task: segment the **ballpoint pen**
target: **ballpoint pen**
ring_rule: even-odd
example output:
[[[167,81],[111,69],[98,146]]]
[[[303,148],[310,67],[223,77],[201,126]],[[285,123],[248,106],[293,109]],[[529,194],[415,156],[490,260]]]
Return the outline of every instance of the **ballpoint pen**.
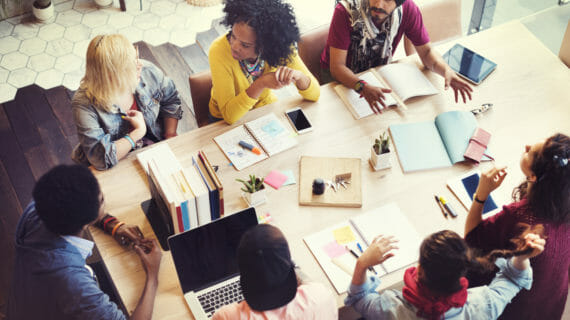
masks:
[[[363,252],[363,250],[360,244],[361,243],[356,242],[358,243],[356,243],[357,247],[362,254]]]
[[[441,202],[438,196],[436,195],[434,195],[436,201],[438,205],[438,206],[444,215],[446,219],[447,217],[448,219],[448,214],[446,210],[442,207]]]
[[[449,213],[452,217],[457,217],[457,214],[452,208],[445,200],[444,198],[440,196],[439,199],[445,208]]]
[[[347,246],[344,247],[358,260],[359,256],[359,255]],[[368,266],[368,270],[372,272],[376,275],[377,275],[377,273],[371,265],[369,268]]]
[[[261,151],[256,147],[251,144],[248,143],[242,140],[243,141],[239,141],[239,145],[249,150],[258,155],[262,154],[261,153]]]

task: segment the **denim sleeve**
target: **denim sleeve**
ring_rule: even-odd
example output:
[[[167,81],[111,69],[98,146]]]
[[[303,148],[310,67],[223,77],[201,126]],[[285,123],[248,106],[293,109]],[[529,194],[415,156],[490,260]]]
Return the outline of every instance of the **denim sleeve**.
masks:
[[[344,301],[345,305],[351,306],[365,318],[368,319],[381,319],[391,313],[398,303],[397,302],[390,290],[379,293],[375,290],[380,284],[380,280],[374,276],[370,276],[363,285],[359,285],[350,284],[348,291],[348,295]]]
[[[159,82],[161,93],[162,91],[162,97],[160,103],[160,108],[159,117],[167,118],[174,118],[178,120],[182,118],[183,110],[182,112],[181,100],[178,91],[175,86],[173,80],[168,77],[157,67],[153,65],[152,68],[153,71],[156,75]]]
[[[104,131],[100,124],[98,115],[92,106],[83,104],[77,101],[72,101],[73,114],[77,130],[79,142],[82,150],[90,164],[94,166],[98,170],[103,170],[108,169],[116,165],[118,161],[116,146],[111,139],[111,135]]]
[[[532,269],[530,266],[524,270],[519,270],[512,265],[512,259],[507,261],[503,258],[498,258],[496,264],[500,270],[490,284],[487,286],[475,288],[469,294],[469,300],[468,313],[477,314],[484,311],[489,317],[489,319],[496,319],[504,310],[506,306],[518,293],[523,288],[530,290],[532,283]]]

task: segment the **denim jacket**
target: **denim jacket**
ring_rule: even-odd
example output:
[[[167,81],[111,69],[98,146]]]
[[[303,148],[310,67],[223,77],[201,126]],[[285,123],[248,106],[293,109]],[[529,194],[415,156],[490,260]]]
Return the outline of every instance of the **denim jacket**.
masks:
[[[122,118],[118,106],[115,112],[108,112],[96,106],[86,97],[84,89],[79,88],[72,99],[72,110],[79,140],[79,144],[73,151],[72,158],[75,162],[86,165],[92,165],[99,170],[103,170],[111,168],[118,163],[115,141],[123,137],[131,131],[130,123]],[[139,109],[142,113],[147,127],[147,136],[156,141],[163,140],[163,119],[168,117],[180,120],[183,112],[178,92],[172,80],[165,76],[161,70],[150,62],[141,59],[143,66],[140,81],[135,91],[135,98]]]
[[[443,316],[444,319],[497,319],[507,305],[517,294],[523,288],[530,290],[532,283],[532,270],[530,266],[524,270],[518,270],[512,264],[512,259],[498,258],[495,264],[501,269],[488,286],[482,286],[468,289],[467,301],[462,307],[449,309]],[[368,319],[388,319],[401,320],[422,319],[416,315],[417,309],[403,297],[402,291],[388,290],[379,293],[375,291],[381,281],[375,277],[370,277],[364,284],[359,286],[351,284],[348,291],[348,295],[344,305],[351,306],[363,316]]]

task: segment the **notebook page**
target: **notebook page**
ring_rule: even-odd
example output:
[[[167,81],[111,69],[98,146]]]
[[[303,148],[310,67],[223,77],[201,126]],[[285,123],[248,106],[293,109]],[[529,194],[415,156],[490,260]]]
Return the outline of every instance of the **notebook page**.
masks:
[[[243,125],[241,125],[230,130],[214,138],[214,140],[218,145],[222,151],[238,171],[243,169],[269,157],[263,152],[259,155],[256,154],[249,150],[242,148],[239,144],[240,141],[244,141],[256,147],[261,150],[260,146],[250,134]]]
[[[365,99],[360,97],[360,94],[356,92],[351,88],[349,88],[339,83],[335,88],[335,90],[351,111],[356,120],[374,114],[368,103]],[[366,81],[370,85],[381,87],[387,87],[374,75],[372,71],[367,71],[357,76],[362,80]],[[391,94],[385,94],[385,102],[386,106],[397,105],[397,102]]]
[[[271,113],[246,123],[245,125],[253,136],[270,157],[278,153],[293,147],[298,143],[294,133],[285,126],[283,124],[274,113]]]
[[[398,241],[397,245],[399,249],[394,250],[394,256],[383,262],[381,266],[389,273],[407,266],[417,261],[419,256],[419,249],[421,242],[421,237],[405,215],[394,202],[390,204],[374,209],[349,220],[354,228],[363,239],[367,246],[377,235],[394,236]]]
[[[404,63],[392,63],[379,68],[377,71],[390,86],[399,97],[404,101],[412,97],[436,94],[439,92],[415,65]]]

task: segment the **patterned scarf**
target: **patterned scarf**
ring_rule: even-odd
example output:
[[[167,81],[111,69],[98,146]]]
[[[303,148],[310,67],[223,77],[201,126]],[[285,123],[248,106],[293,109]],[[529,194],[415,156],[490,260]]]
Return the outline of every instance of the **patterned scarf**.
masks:
[[[392,58],[392,44],[395,37],[400,26],[403,12],[402,6],[397,6],[390,16],[389,15],[378,29],[371,18],[368,0],[347,0],[340,2],[350,14],[352,23],[351,42],[350,46],[348,50],[350,59],[347,62],[349,68],[355,73],[361,72],[371,68],[390,63]]]
[[[249,63],[245,60],[240,60],[239,63],[242,70],[242,71],[248,80],[250,84],[252,83],[263,74],[264,69],[265,65],[265,61],[260,59],[259,55],[253,63]]]
[[[417,316],[432,320],[441,319],[446,311],[454,307],[461,307],[466,303],[468,294],[467,292],[468,280],[464,277],[459,278],[462,289],[457,292],[445,297],[434,297],[427,288],[418,283],[417,270],[414,266],[405,270],[404,281],[404,287],[402,290],[404,298],[418,309]]]

